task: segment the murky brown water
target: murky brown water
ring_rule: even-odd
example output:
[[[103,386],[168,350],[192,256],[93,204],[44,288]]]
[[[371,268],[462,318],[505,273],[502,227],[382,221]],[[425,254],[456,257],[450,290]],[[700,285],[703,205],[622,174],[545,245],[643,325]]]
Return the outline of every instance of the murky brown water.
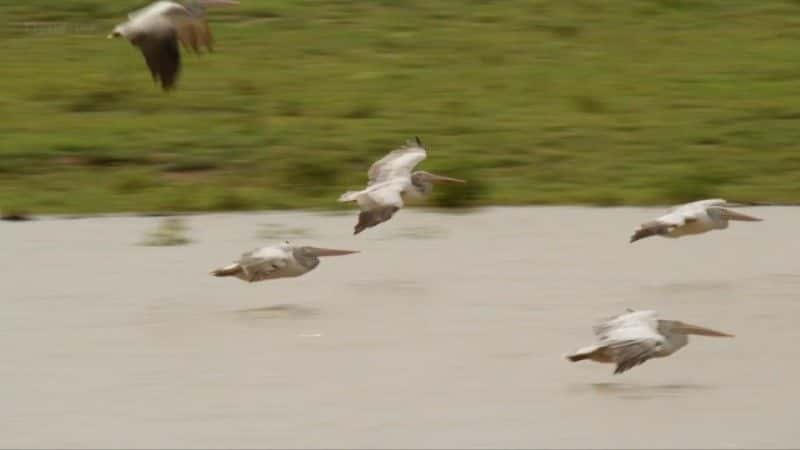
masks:
[[[469,215],[403,210],[391,221],[354,238],[350,233],[356,216],[279,213],[190,216],[192,244],[178,247],[148,247],[137,245],[160,218],[57,219],[0,224],[2,288],[0,391],[0,447],[659,447],[797,447],[800,443],[796,409],[799,394],[800,243],[796,238],[800,215],[792,208],[755,208],[746,210],[767,220],[761,223],[737,223],[725,231],[674,240],[652,238],[630,245],[626,242],[634,227],[662,210],[640,208],[493,208]],[[669,358],[650,361],[622,375],[612,376],[612,366],[564,361],[563,354],[592,341],[591,324],[627,308],[659,310],[663,315],[735,333],[736,339],[693,338],[689,346]],[[328,259],[305,277],[251,284],[208,276],[208,271],[285,232],[298,243],[363,250],[362,254]]]

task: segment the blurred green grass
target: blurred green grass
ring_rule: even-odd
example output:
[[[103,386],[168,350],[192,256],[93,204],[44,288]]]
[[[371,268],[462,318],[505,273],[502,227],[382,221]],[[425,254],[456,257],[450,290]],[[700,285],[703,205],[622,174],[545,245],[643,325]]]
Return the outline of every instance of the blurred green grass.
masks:
[[[0,1],[0,51],[5,65],[0,73],[0,209],[39,212],[190,211],[290,208],[342,208],[335,200],[342,191],[364,186],[368,164],[414,135],[421,136],[430,153],[421,168],[471,180],[467,186],[438,189],[431,202],[440,206],[577,203],[603,205],[672,203],[716,195],[742,201],[800,201],[800,44],[800,1],[690,0],[505,0],[417,0],[331,1],[243,0],[240,7],[214,11],[211,20],[218,43],[214,54],[184,56],[184,68],[177,91],[165,94],[152,83],[139,51],[124,42],[104,37],[130,11],[149,2],[84,0]]]

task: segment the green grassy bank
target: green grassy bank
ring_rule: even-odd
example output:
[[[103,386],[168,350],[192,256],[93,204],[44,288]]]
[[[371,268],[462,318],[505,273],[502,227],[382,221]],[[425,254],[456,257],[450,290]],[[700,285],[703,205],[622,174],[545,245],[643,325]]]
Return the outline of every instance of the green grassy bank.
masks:
[[[213,55],[184,55],[184,69],[176,91],[164,94],[151,80],[139,51],[125,42],[104,37],[131,10],[148,2],[121,0],[0,0],[0,53],[3,65],[0,75],[0,209],[39,212],[191,211],[313,207],[336,208],[340,192],[364,185],[369,163],[416,134],[429,148],[429,159],[419,167],[472,180],[467,186],[440,189],[433,201],[440,206],[577,203],[606,205],[670,203],[715,196],[744,201],[800,202],[800,1],[689,0],[483,0],[345,0],[333,1],[243,0],[238,8],[214,11],[211,20],[218,43]]]

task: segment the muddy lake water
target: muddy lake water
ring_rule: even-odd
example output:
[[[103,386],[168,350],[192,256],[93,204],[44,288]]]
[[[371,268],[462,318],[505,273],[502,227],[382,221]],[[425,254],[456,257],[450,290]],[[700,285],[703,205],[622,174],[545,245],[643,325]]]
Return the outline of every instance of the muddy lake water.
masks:
[[[462,214],[416,209],[401,210],[391,221],[353,237],[355,213],[269,212],[185,216],[190,244],[164,247],[139,245],[163,218],[141,217],[44,218],[24,223],[0,223],[2,289],[0,391],[0,447],[207,448],[485,448],[489,447],[608,448],[783,448],[800,446],[797,406],[800,395],[800,306],[799,209],[786,207],[745,208],[765,222],[732,224],[730,229],[677,239],[650,238],[629,245],[628,238],[638,224],[660,214],[664,208],[525,207],[484,209]],[[593,341],[591,326],[600,319],[623,312],[625,308],[657,310],[664,316],[736,334],[734,339],[693,337],[687,347],[668,358],[652,360],[619,376],[610,365],[566,362],[564,354]],[[208,271],[233,261],[244,251],[285,240],[316,246],[360,250],[359,254],[327,259],[303,277],[255,283],[211,277]]]

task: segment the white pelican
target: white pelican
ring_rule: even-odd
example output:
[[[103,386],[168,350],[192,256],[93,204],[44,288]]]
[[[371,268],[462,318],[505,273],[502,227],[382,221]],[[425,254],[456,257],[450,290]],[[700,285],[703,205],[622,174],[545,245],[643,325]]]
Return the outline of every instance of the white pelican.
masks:
[[[680,236],[703,233],[715,229],[727,229],[729,220],[748,221],[761,221],[762,219],[747,215],[728,209],[734,205],[729,204],[723,199],[707,199],[693,202],[670,209],[668,213],[654,220],[642,224],[629,239],[631,243],[640,239],[656,235],[675,238]]]
[[[184,48],[199,52],[201,46],[211,51],[213,43],[210,29],[205,19],[205,6],[238,4],[237,0],[198,0],[185,5],[172,1],[160,0],[142,9],[130,13],[128,21],[116,26],[107,38],[123,37],[140,49],[154,80],[160,80],[164,91],[173,88],[180,69],[180,52],[178,48],[178,39],[183,44]]]
[[[319,257],[344,255],[358,253],[357,251],[329,249],[306,246],[295,246],[287,242],[277,245],[260,248],[243,254],[239,260],[233,264],[215,270],[210,273],[218,277],[234,276],[248,282],[252,282],[280,278],[300,276],[314,269],[320,262]]]
[[[340,196],[339,202],[357,202],[361,210],[358,222],[355,227],[353,234],[357,234],[367,228],[373,227],[390,219],[394,213],[404,206],[404,202],[426,196],[432,191],[434,183],[448,182],[467,183],[463,180],[437,175],[423,171],[410,172],[416,165],[426,158],[426,151],[419,138],[415,136],[415,142],[407,142],[406,145],[389,153],[371,166],[368,172],[369,181],[366,189],[359,191],[349,191]]]
[[[629,309],[627,313],[608,319],[594,327],[597,343],[580,349],[566,357],[573,362],[588,359],[599,362],[616,364],[615,374],[621,373],[652,358],[669,356],[688,344],[689,334],[719,337],[734,337],[732,335],[678,321],[658,319],[658,314],[654,311],[633,311]]]

